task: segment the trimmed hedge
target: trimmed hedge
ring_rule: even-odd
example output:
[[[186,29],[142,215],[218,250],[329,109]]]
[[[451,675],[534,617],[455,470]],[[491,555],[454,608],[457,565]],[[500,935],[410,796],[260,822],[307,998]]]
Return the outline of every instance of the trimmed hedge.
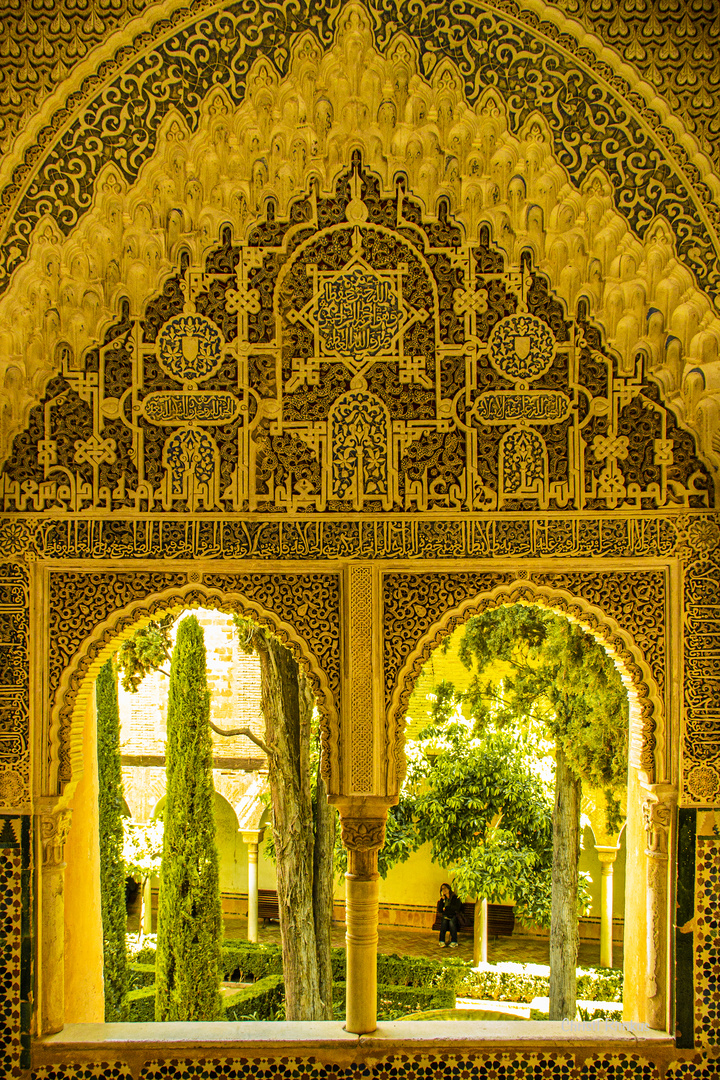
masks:
[[[377,961],[377,975],[378,983],[384,986],[429,987],[449,987],[456,990],[464,981],[469,970],[469,964],[459,959],[450,959],[442,961],[419,957],[378,954]]]
[[[455,1005],[455,990],[450,986],[406,986],[378,985],[377,996],[378,1020],[393,1020],[410,1013],[439,1009],[452,1009]],[[340,1007],[345,1002],[346,986],[345,982],[334,982],[333,987],[333,1004]]]
[[[233,942],[222,943],[221,952],[221,981],[234,981],[245,982],[263,980],[266,976],[282,974],[282,957],[280,947],[273,945],[263,945],[246,942]]]
[[[226,1021],[236,1021],[245,1019],[258,1020],[274,1020],[281,1009],[284,1013],[284,983],[282,975],[274,974],[265,977],[254,983],[252,987],[246,988],[232,995],[223,998]]]
[[[155,1022],[155,983],[129,992],[127,998],[129,1009],[129,1014],[128,1018],[130,1022]]]
[[[545,965],[508,964],[482,964],[478,970],[466,969],[465,977],[457,986],[457,996],[480,998],[486,1000],[510,1001],[530,1003],[537,997],[549,997],[549,967]],[[623,976],[621,971],[602,969],[583,969],[577,968],[577,997],[585,1000],[622,1001],[623,987]]]
[[[154,964],[146,964],[134,963],[130,965],[130,989],[134,990],[153,986],[155,982],[155,968]]]

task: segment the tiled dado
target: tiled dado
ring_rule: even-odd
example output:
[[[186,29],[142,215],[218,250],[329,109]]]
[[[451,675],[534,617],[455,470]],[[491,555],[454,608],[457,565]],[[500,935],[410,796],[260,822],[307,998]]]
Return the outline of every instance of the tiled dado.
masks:
[[[672,1046],[652,1058],[620,1048],[602,1053],[589,1053],[578,1047],[572,1052],[545,1052],[482,1051],[471,1047],[451,1053],[413,1053],[411,1045],[407,1045],[404,1052],[388,1056],[376,1045],[364,1044],[331,1051],[327,1047],[306,1055],[260,1054],[236,1057],[208,1054],[207,1058],[162,1057],[144,1062],[113,1060],[112,1054],[104,1061],[39,1066],[32,1074],[32,1080],[204,1080],[356,1080],[363,1077],[369,1080],[661,1080],[719,1080],[718,1063],[694,1053],[678,1061]],[[370,1043],[381,1042],[377,1037],[370,1037]]]
[[[339,1023],[297,1024],[276,1023],[205,1024],[194,1027],[195,1041],[191,1043],[186,1025],[128,1025],[107,1025],[105,1054],[92,1040],[97,1038],[98,1025],[77,1025],[34,1046],[35,1066],[31,1080],[277,1080],[533,1080],[705,1080],[720,1080],[713,1058],[691,1051],[677,1051],[671,1038],[657,1032],[620,1032],[617,1024],[568,1027],[558,1024],[526,1022],[514,1024],[511,1044],[507,1024],[394,1022],[382,1024],[374,1034],[360,1037],[344,1032]]]
[[[698,812],[696,851],[694,950],[694,990],[695,1042],[697,1047],[717,1050],[720,1046],[720,839],[717,831],[720,824],[720,815],[716,812]]]
[[[30,854],[29,831],[29,819],[21,817],[0,815],[0,1074],[3,1079],[21,1076],[30,1063],[29,1033],[31,978],[29,889]]]

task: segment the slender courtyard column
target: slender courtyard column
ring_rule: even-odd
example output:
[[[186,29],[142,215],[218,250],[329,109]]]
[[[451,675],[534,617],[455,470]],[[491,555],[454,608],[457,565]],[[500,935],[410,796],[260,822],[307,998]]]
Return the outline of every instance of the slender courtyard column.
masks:
[[[264,830],[251,830],[242,832],[243,840],[248,847],[248,941],[256,943],[258,939],[258,865],[259,845],[264,836]]]
[[[145,880],[143,886],[142,921],[141,932],[143,935],[152,933],[152,877],[148,876]]]
[[[646,850],[647,862],[647,964],[646,987],[646,1021],[650,1028],[667,1031],[669,1022],[668,1006],[668,863],[676,790],[667,784],[645,785],[646,798],[643,807],[647,844]]]
[[[611,968],[613,955],[613,884],[614,864],[619,848],[600,845],[595,845],[601,867],[600,898],[601,902],[600,931],[600,967]]]
[[[370,797],[366,800],[342,801],[340,806],[342,838],[348,857],[345,912],[346,926],[346,1031],[357,1034],[368,1034],[377,1028],[377,966],[379,877],[377,869],[378,850],[384,844],[387,809],[387,801]]]
[[[64,1025],[65,999],[64,956],[65,921],[64,916],[64,848],[71,821],[71,812],[65,808],[58,808],[56,799],[41,799],[37,816],[40,852],[39,881],[40,910],[38,923],[39,951],[38,1008],[37,1019],[38,1035],[47,1035],[62,1030]]]

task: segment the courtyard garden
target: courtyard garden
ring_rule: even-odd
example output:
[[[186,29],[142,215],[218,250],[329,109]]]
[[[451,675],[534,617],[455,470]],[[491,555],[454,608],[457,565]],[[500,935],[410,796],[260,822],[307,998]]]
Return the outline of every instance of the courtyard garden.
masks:
[[[194,614],[150,624],[125,643],[115,664],[108,663],[98,679],[98,741],[103,801],[100,807],[106,1020],[180,1020],[344,1019],[346,980],[341,884],[347,861],[319,767],[319,731],[309,684],[287,650],[269,634],[238,618],[233,625],[243,653],[258,656],[265,726],[219,726],[211,717],[203,627]],[[606,961],[598,968],[598,940],[579,940],[579,919],[589,912],[598,883],[582,868],[584,833],[620,848],[627,758],[627,695],[611,659],[589,635],[550,613],[517,605],[474,618],[425,667],[410,705],[406,735],[407,773],[397,806],[392,807],[377,865],[383,880],[399,874],[449,881],[461,900],[474,905],[474,928],[461,930],[456,951],[438,955],[438,938],[425,914],[425,925],[381,924],[378,949],[377,1019],[538,1020],[551,1018],[616,1020],[622,1016],[623,971]],[[213,767],[213,732],[222,739],[243,737],[265,755],[268,780],[254,828],[275,877],[279,922],[268,921],[252,934],[246,914],[223,909]],[[129,820],[120,772],[121,744],[118,682],[133,694],[160,670],[167,681],[166,792],[152,821]],[[493,936],[487,905],[511,909],[515,930]],[[124,890],[136,885],[137,901],[128,924]],[[303,829],[287,830],[287,822],[301,820]]]

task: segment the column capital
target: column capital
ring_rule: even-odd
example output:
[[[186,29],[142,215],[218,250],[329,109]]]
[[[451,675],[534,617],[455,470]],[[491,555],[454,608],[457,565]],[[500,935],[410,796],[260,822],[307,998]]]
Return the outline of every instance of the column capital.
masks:
[[[667,860],[670,828],[677,799],[677,787],[669,784],[642,784],[644,796],[642,807],[643,818],[646,834],[646,854],[652,858]]]
[[[241,830],[242,839],[244,843],[249,845],[253,844],[257,845],[263,841],[265,833],[265,828],[260,829],[245,829]]]
[[[61,869],[64,865],[64,849],[72,818],[72,811],[65,807],[58,806],[55,800],[49,801],[47,806],[39,805],[37,816],[39,823],[43,867],[53,869]]]
[[[599,860],[603,869],[608,866],[612,866],[616,860],[619,848],[617,847],[602,845],[595,845],[595,849]]]

